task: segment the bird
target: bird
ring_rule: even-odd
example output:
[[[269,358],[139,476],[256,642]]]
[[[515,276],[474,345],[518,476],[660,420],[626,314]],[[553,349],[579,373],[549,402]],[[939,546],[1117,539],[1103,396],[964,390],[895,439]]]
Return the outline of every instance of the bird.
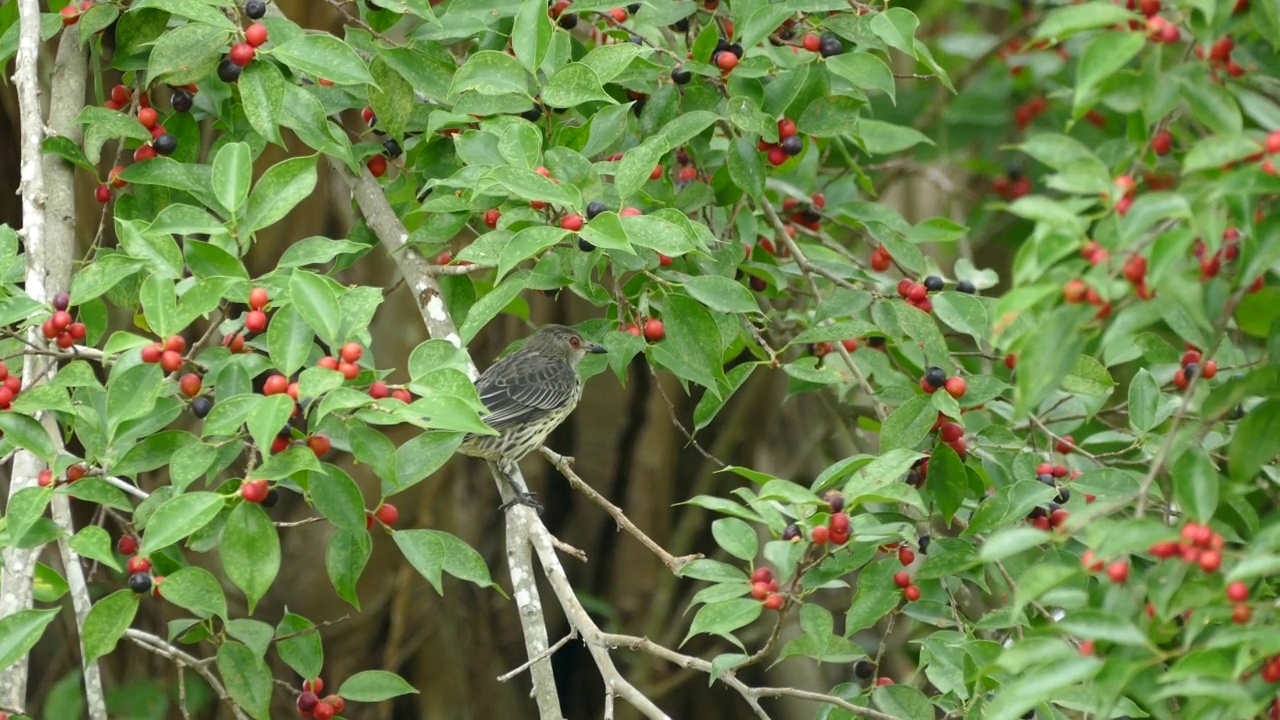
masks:
[[[512,487],[516,494],[515,500],[503,505],[504,510],[515,502],[540,509],[527,490],[516,485],[508,468],[542,445],[549,434],[565,420],[581,400],[583,383],[575,367],[585,355],[608,353],[606,347],[586,340],[578,330],[562,325],[547,325],[532,334],[521,348],[490,366],[476,381],[477,395],[489,413],[481,418],[485,424],[497,431],[498,435],[467,434],[458,450],[462,454],[487,460]]]

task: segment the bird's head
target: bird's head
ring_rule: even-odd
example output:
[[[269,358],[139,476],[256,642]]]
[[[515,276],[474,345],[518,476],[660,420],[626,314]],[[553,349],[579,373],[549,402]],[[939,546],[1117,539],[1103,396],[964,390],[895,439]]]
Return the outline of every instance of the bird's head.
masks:
[[[560,325],[549,325],[537,331],[526,343],[524,349],[556,357],[562,357],[574,366],[588,353],[596,354],[609,352],[605,347],[588,341],[575,329]]]

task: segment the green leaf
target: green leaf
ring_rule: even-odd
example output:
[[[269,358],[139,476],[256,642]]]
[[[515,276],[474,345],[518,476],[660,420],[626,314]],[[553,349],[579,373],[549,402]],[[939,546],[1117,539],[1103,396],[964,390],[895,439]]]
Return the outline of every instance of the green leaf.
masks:
[[[253,62],[244,68],[237,83],[244,113],[253,129],[266,140],[278,144],[283,144],[279,130],[281,125],[286,86],[284,77],[280,70],[273,62]],[[219,198],[223,205],[234,212],[241,205],[227,206],[225,200]]]
[[[235,213],[247,199],[251,180],[252,166],[252,155],[248,145],[242,142],[233,142],[222,146],[214,157],[212,165],[212,182],[215,195],[224,208]]]
[[[1228,164],[1237,162],[1260,151],[1260,146],[1258,142],[1242,134],[1218,134],[1205,137],[1194,144],[1185,156],[1182,166],[1183,172],[1188,174],[1205,170],[1217,170]]]
[[[517,232],[502,249],[498,267],[498,278],[502,277],[520,263],[532,257],[544,249],[555,245],[564,240],[570,233],[566,230],[548,225],[533,225]]]
[[[1075,106],[1079,115],[1082,107],[1092,98],[1096,88],[1122,68],[1147,45],[1147,39],[1142,32],[1108,32],[1098,34],[1085,47],[1081,55],[1077,70],[1075,94]]]
[[[981,299],[968,294],[948,291],[932,295],[933,312],[940,320],[955,330],[969,335],[980,341],[989,338],[990,320],[986,305]]]
[[[396,450],[394,460],[396,469],[395,474],[401,489],[410,487],[436,471],[453,456],[464,437],[462,433],[450,432],[425,432],[407,441]]]
[[[857,127],[857,135],[868,153],[875,155],[895,154],[921,143],[932,145],[935,143],[931,139],[913,128],[867,118],[860,118]]]
[[[81,640],[84,650],[85,662],[90,662],[113,651],[117,643],[131,624],[139,604],[139,597],[130,590],[122,589],[103,598],[94,604],[85,618],[81,633]]]
[[[1228,464],[1232,478],[1238,482],[1251,482],[1262,467],[1271,462],[1280,454],[1280,400],[1273,399],[1265,401],[1252,409],[1238,425],[1228,450]]]
[[[712,275],[700,275],[690,278],[684,285],[684,289],[694,298],[713,311],[725,313],[752,313],[759,312],[759,307],[753,295],[741,284],[729,278]]]
[[[826,137],[847,136],[854,132],[861,119],[861,110],[864,104],[854,98],[840,95],[833,95],[816,99],[807,106],[797,122],[799,133],[816,137]]]
[[[271,56],[286,65],[313,77],[322,77],[341,85],[373,84],[373,79],[360,56],[344,42],[329,34],[299,34],[271,50]]]
[[[1051,535],[1047,532],[1031,527],[1014,527],[999,531],[989,537],[983,544],[979,554],[981,560],[988,563],[1000,561],[1047,542],[1051,540]],[[930,470],[932,473],[932,460]]]
[[[417,690],[399,676],[391,672],[370,670],[356,673],[343,682],[337,693],[345,700],[357,702],[380,702],[391,698],[409,694],[418,694]],[[545,8],[540,0],[536,0],[542,16],[546,17]]]
[[[1124,23],[1135,17],[1133,13],[1109,2],[1091,2],[1083,4],[1061,7],[1048,13],[1038,26],[1032,40],[1047,39],[1062,39],[1083,31]]]
[[[727,168],[731,180],[752,198],[758,199],[763,195],[765,188],[765,174],[760,152],[753,141],[745,137],[732,138],[727,155]]]
[[[467,544],[449,533],[431,530],[407,530],[393,533],[392,537],[412,566],[431,584],[438,594],[443,595],[442,571],[460,579],[472,582],[482,587],[491,586],[491,579],[482,557]]]
[[[529,278],[527,272],[521,271],[509,276],[474,304],[468,312],[459,330],[462,344],[467,345],[484,326],[515,299],[525,287]]]
[[[226,600],[219,582],[210,572],[198,567],[184,567],[166,576],[163,585],[163,595],[166,600],[193,613],[199,617],[204,618],[216,615],[225,620],[227,616]]]
[[[218,670],[224,681],[227,691],[235,702],[239,706],[257,720],[267,720],[270,714],[269,710],[273,684],[269,669],[262,658],[258,657],[247,645],[233,641],[228,641],[221,644],[217,650],[216,663]]]
[[[21,658],[25,657],[40,639],[46,626],[57,616],[59,608],[31,609],[17,611],[0,619],[0,670],[4,670]]]
[[[891,71],[887,64],[879,57],[868,52],[850,52],[828,58],[826,64],[829,71],[844,78],[857,88],[878,90],[887,94],[892,102],[896,102],[896,84]]]
[[[157,233],[143,230],[141,226],[135,222],[123,221],[117,217],[116,226],[121,248],[129,255],[143,262],[155,274],[164,279],[176,280],[183,276],[184,262],[181,252],[172,237],[167,233]],[[78,302],[85,302],[78,298]]]
[[[310,272],[295,270],[290,279],[289,288],[291,303],[306,322],[330,346],[338,346],[343,338],[339,337],[341,316],[341,309],[337,294],[326,280],[320,276]]]
[[[248,200],[248,207],[245,213],[245,223],[249,231],[253,232],[273,224],[282,219],[299,203],[311,195],[317,182],[316,155],[287,159],[269,168],[254,186]]]
[[[528,96],[528,74],[517,59],[503,52],[491,50],[483,50],[472,54],[454,75],[449,91],[449,97],[454,98],[466,91],[472,91],[485,95],[502,95],[513,93]]]
[[[226,27],[227,21],[224,16],[220,27],[204,23],[189,23],[180,25],[161,36],[151,48],[147,76],[161,82],[173,85],[183,85],[205,79],[215,70],[231,35],[230,28]]]
[[[715,320],[704,306],[693,299],[680,295],[672,295],[667,298],[664,316],[666,339],[652,347],[653,357],[681,377],[699,384],[718,396],[718,379],[723,378],[720,356],[719,330]]]
[[[882,453],[897,449],[913,449],[926,437],[937,420],[938,412],[927,395],[916,395],[907,400],[889,415],[880,431],[880,448]]]
[[[325,465],[322,472],[311,473],[310,484],[310,494],[315,508],[331,522],[341,528],[354,531],[358,530],[363,531],[365,527],[365,513],[363,499],[358,488],[354,482],[345,472],[333,465]]]
[[[412,114],[414,105],[414,88],[404,76],[381,55],[375,55],[370,65],[370,71],[377,85],[370,92],[370,105],[375,113],[379,129],[394,138],[402,137]]]
[[[120,565],[113,550],[113,544],[109,534],[101,526],[89,525],[82,528],[68,541],[68,545],[72,551],[79,555],[102,563],[118,572],[122,572],[124,568]]]
[[[226,622],[226,628],[229,635],[249,647],[257,657],[263,658],[275,634],[274,628],[264,622],[243,618],[236,618]]]
[[[758,553],[758,541],[755,530],[747,523],[737,518],[720,518],[712,522],[711,529],[713,537],[719,546],[731,555],[745,561],[752,561]]]
[[[949,522],[964,501],[968,488],[968,476],[962,461],[950,446],[940,443],[931,454],[926,475],[926,487],[930,495],[936,503],[945,521]]]
[[[892,685],[876,687],[872,693],[872,700],[884,713],[903,720],[917,720],[921,718],[928,718],[935,715],[934,706],[921,691],[908,685]]]
[[[758,601],[747,597],[706,604],[699,609],[692,622],[689,630],[682,643],[699,634],[709,634],[722,637],[741,647],[740,642],[732,636],[733,632],[755,621],[763,611],[763,605]]]
[[[286,425],[295,409],[297,403],[285,393],[259,399],[248,418],[247,425],[250,435],[257,446],[265,453],[281,430]]]
[[[372,543],[369,533],[363,529],[355,530],[340,528],[330,541],[326,552],[325,563],[327,572],[338,596],[359,611],[360,607],[357,591],[357,582],[365,567],[372,551]]]
[[[511,42],[514,53],[526,70],[534,74],[542,64],[551,44],[553,29],[546,5],[542,0],[524,0],[516,15],[511,36]]]
[[[1243,120],[1239,107],[1234,98],[1220,83],[1206,72],[1202,72],[1191,75],[1174,75],[1173,78],[1182,91],[1181,96],[1190,108],[1195,119],[1217,134],[1239,134],[1243,127]]]
[[[892,581],[893,574],[900,570],[901,566],[895,558],[884,558],[867,564],[859,574],[856,594],[847,612],[844,631],[846,636],[852,637],[854,633],[873,626],[896,608],[901,599],[901,591]]]
[[[195,492],[175,496],[162,503],[147,522],[140,553],[147,555],[169,546],[201,529],[215,518],[224,506],[225,500],[220,494],[209,492]]]
[[[270,588],[279,571],[281,563],[281,553],[278,533],[270,518],[259,504],[243,502],[235,507],[227,518],[223,531],[220,552],[223,567],[228,579],[243,591],[247,599],[249,612],[253,613],[258,602]]]
[[[318,677],[323,666],[324,656],[322,640],[313,623],[301,616],[286,611],[276,629],[276,651],[282,661],[302,677],[309,679]]]
[[[1131,382],[1128,394],[1130,426],[1138,433],[1146,433],[1153,429],[1161,420],[1158,416],[1159,407],[1161,396],[1159,385],[1146,369],[1142,367]]]
[[[70,291],[72,297],[76,298],[76,303],[84,303],[97,298],[118,285],[124,280],[143,268],[143,263],[122,253],[104,255],[73,275]]]
[[[52,463],[56,454],[52,438],[42,425],[32,417],[14,412],[0,412],[0,429],[3,433],[3,437],[15,446],[27,449],[48,463]]]
[[[304,366],[313,347],[314,330],[304,319],[295,304],[291,303],[274,311],[271,317],[267,333],[267,346],[269,354],[278,371],[287,376],[291,376]]]

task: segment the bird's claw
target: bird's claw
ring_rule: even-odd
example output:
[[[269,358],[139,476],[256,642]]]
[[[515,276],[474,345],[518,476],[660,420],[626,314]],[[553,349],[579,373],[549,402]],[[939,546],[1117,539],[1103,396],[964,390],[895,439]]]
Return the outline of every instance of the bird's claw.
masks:
[[[535,500],[533,494],[528,492],[517,492],[513,499],[502,504],[499,509],[505,512],[516,505],[524,505],[533,509],[537,514],[541,515],[544,510],[543,506]]]

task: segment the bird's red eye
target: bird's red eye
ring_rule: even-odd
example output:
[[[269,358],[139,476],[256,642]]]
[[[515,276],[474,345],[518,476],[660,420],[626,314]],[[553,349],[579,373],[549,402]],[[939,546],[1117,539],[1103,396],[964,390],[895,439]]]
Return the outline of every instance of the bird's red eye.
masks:
[[[580,339],[575,336],[570,338],[570,343],[573,348],[580,348]]]

